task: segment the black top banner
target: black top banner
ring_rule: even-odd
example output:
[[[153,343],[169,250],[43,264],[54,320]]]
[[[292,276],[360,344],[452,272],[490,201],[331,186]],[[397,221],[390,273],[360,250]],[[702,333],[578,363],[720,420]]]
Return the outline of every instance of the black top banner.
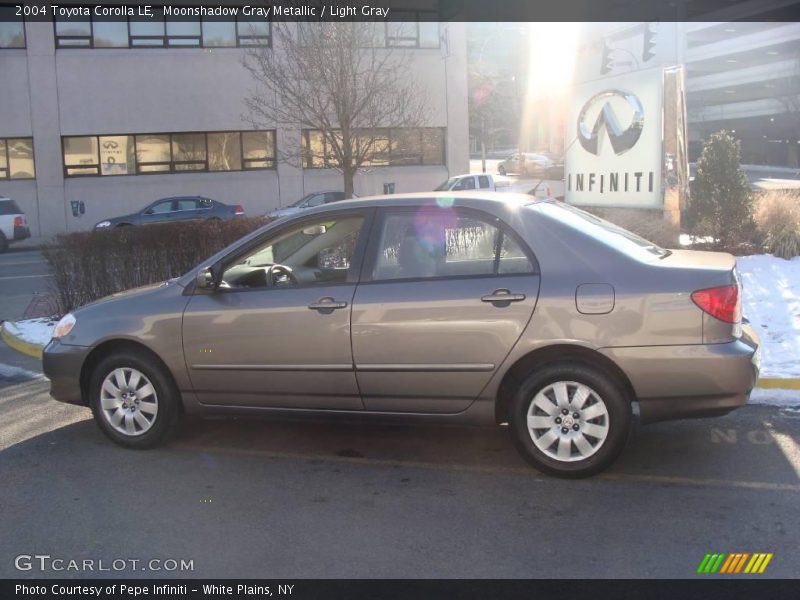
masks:
[[[577,22],[606,21],[622,22],[681,21],[800,21],[800,0],[784,0],[762,3],[750,0],[427,0],[222,0],[185,2],[153,0],[146,2],[137,2],[109,0],[102,2],[43,0],[25,0],[18,2],[0,1],[0,21],[23,19],[30,21],[75,20],[95,19],[106,20],[190,20],[263,19],[269,21],[451,21],[474,22]]]
[[[447,599],[470,600],[564,600],[580,598],[626,600],[698,600],[772,598],[796,598],[797,582],[788,580],[737,579],[695,580],[425,580],[203,580],[74,580],[5,580],[0,583],[0,599],[11,600],[43,599],[48,600],[118,599],[133,600],[169,600],[183,598],[202,600],[245,599],[316,600],[443,600]]]

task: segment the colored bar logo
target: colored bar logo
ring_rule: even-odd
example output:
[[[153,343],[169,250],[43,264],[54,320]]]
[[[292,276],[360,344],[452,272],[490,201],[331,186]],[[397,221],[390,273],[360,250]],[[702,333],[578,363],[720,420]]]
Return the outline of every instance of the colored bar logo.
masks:
[[[740,552],[736,553],[710,553],[706,554],[696,570],[697,574],[760,574],[764,572],[773,557],[773,553],[755,553]]]

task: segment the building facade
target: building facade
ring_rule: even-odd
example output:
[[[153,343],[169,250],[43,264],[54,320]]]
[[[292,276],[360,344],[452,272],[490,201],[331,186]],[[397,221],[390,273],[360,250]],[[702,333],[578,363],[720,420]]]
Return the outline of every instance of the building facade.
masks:
[[[180,195],[202,195],[244,207],[248,215],[259,215],[293,202],[313,191],[344,189],[342,174],[317,160],[281,160],[283,148],[300,148],[318,138],[314,131],[283,123],[272,123],[254,130],[247,120],[246,100],[255,84],[242,64],[243,53],[248,46],[272,46],[269,23],[183,21],[170,24],[87,20],[83,22],[0,22],[0,195],[13,197],[27,214],[34,237],[88,229],[99,220],[136,211],[157,198]],[[430,190],[450,175],[468,171],[468,138],[465,35],[463,23],[379,23],[381,44],[407,54],[421,87],[427,90],[428,108],[423,128],[396,130],[386,123],[386,153],[354,178],[356,195],[383,194],[385,184],[394,184],[395,193]],[[85,214],[73,215],[71,202],[84,202]],[[393,151],[402,139],[404,151]]]

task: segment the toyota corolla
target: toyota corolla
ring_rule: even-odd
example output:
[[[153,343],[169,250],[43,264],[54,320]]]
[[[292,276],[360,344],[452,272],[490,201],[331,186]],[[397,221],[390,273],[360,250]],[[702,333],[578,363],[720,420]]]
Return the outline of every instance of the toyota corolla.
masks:
[[[570,206],[520,195],[487,193],[425,194],[342,201],[270,224],[235,243],[177,280],[115,295],[76,310],[62,319],[44,353],[44,366],[55,399],[90,406],[99,427],[113,441],[132,448],[152,447],[166,439],[183,414],[343,414],[409,417],[438,422],[506,423],[521,454],[539,470],[565,477],[587,476],[605,468],[620,454],[628,438],[635,404],[643,422],[724,414],[746,403],[759,373],[759,338],[741,315],[741,289],[734,258],[729,254],[663,249],[627,231]]]

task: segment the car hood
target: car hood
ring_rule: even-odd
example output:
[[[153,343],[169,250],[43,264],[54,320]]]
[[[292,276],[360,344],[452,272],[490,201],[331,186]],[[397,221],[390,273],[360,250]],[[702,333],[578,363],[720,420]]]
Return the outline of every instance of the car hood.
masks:
[[[169,286],[173,286],[177,285],[177,279],[171,279],[166,281],[150,284],[114,293],[110,295],[94,301],[80,307],[73,312],[77,314],[87,309],[93,309],[97,307],[104,306],[122,301],[128,301],[132,300],[137,301],[141,300],[144,296],[151,296],[160,293]]]

